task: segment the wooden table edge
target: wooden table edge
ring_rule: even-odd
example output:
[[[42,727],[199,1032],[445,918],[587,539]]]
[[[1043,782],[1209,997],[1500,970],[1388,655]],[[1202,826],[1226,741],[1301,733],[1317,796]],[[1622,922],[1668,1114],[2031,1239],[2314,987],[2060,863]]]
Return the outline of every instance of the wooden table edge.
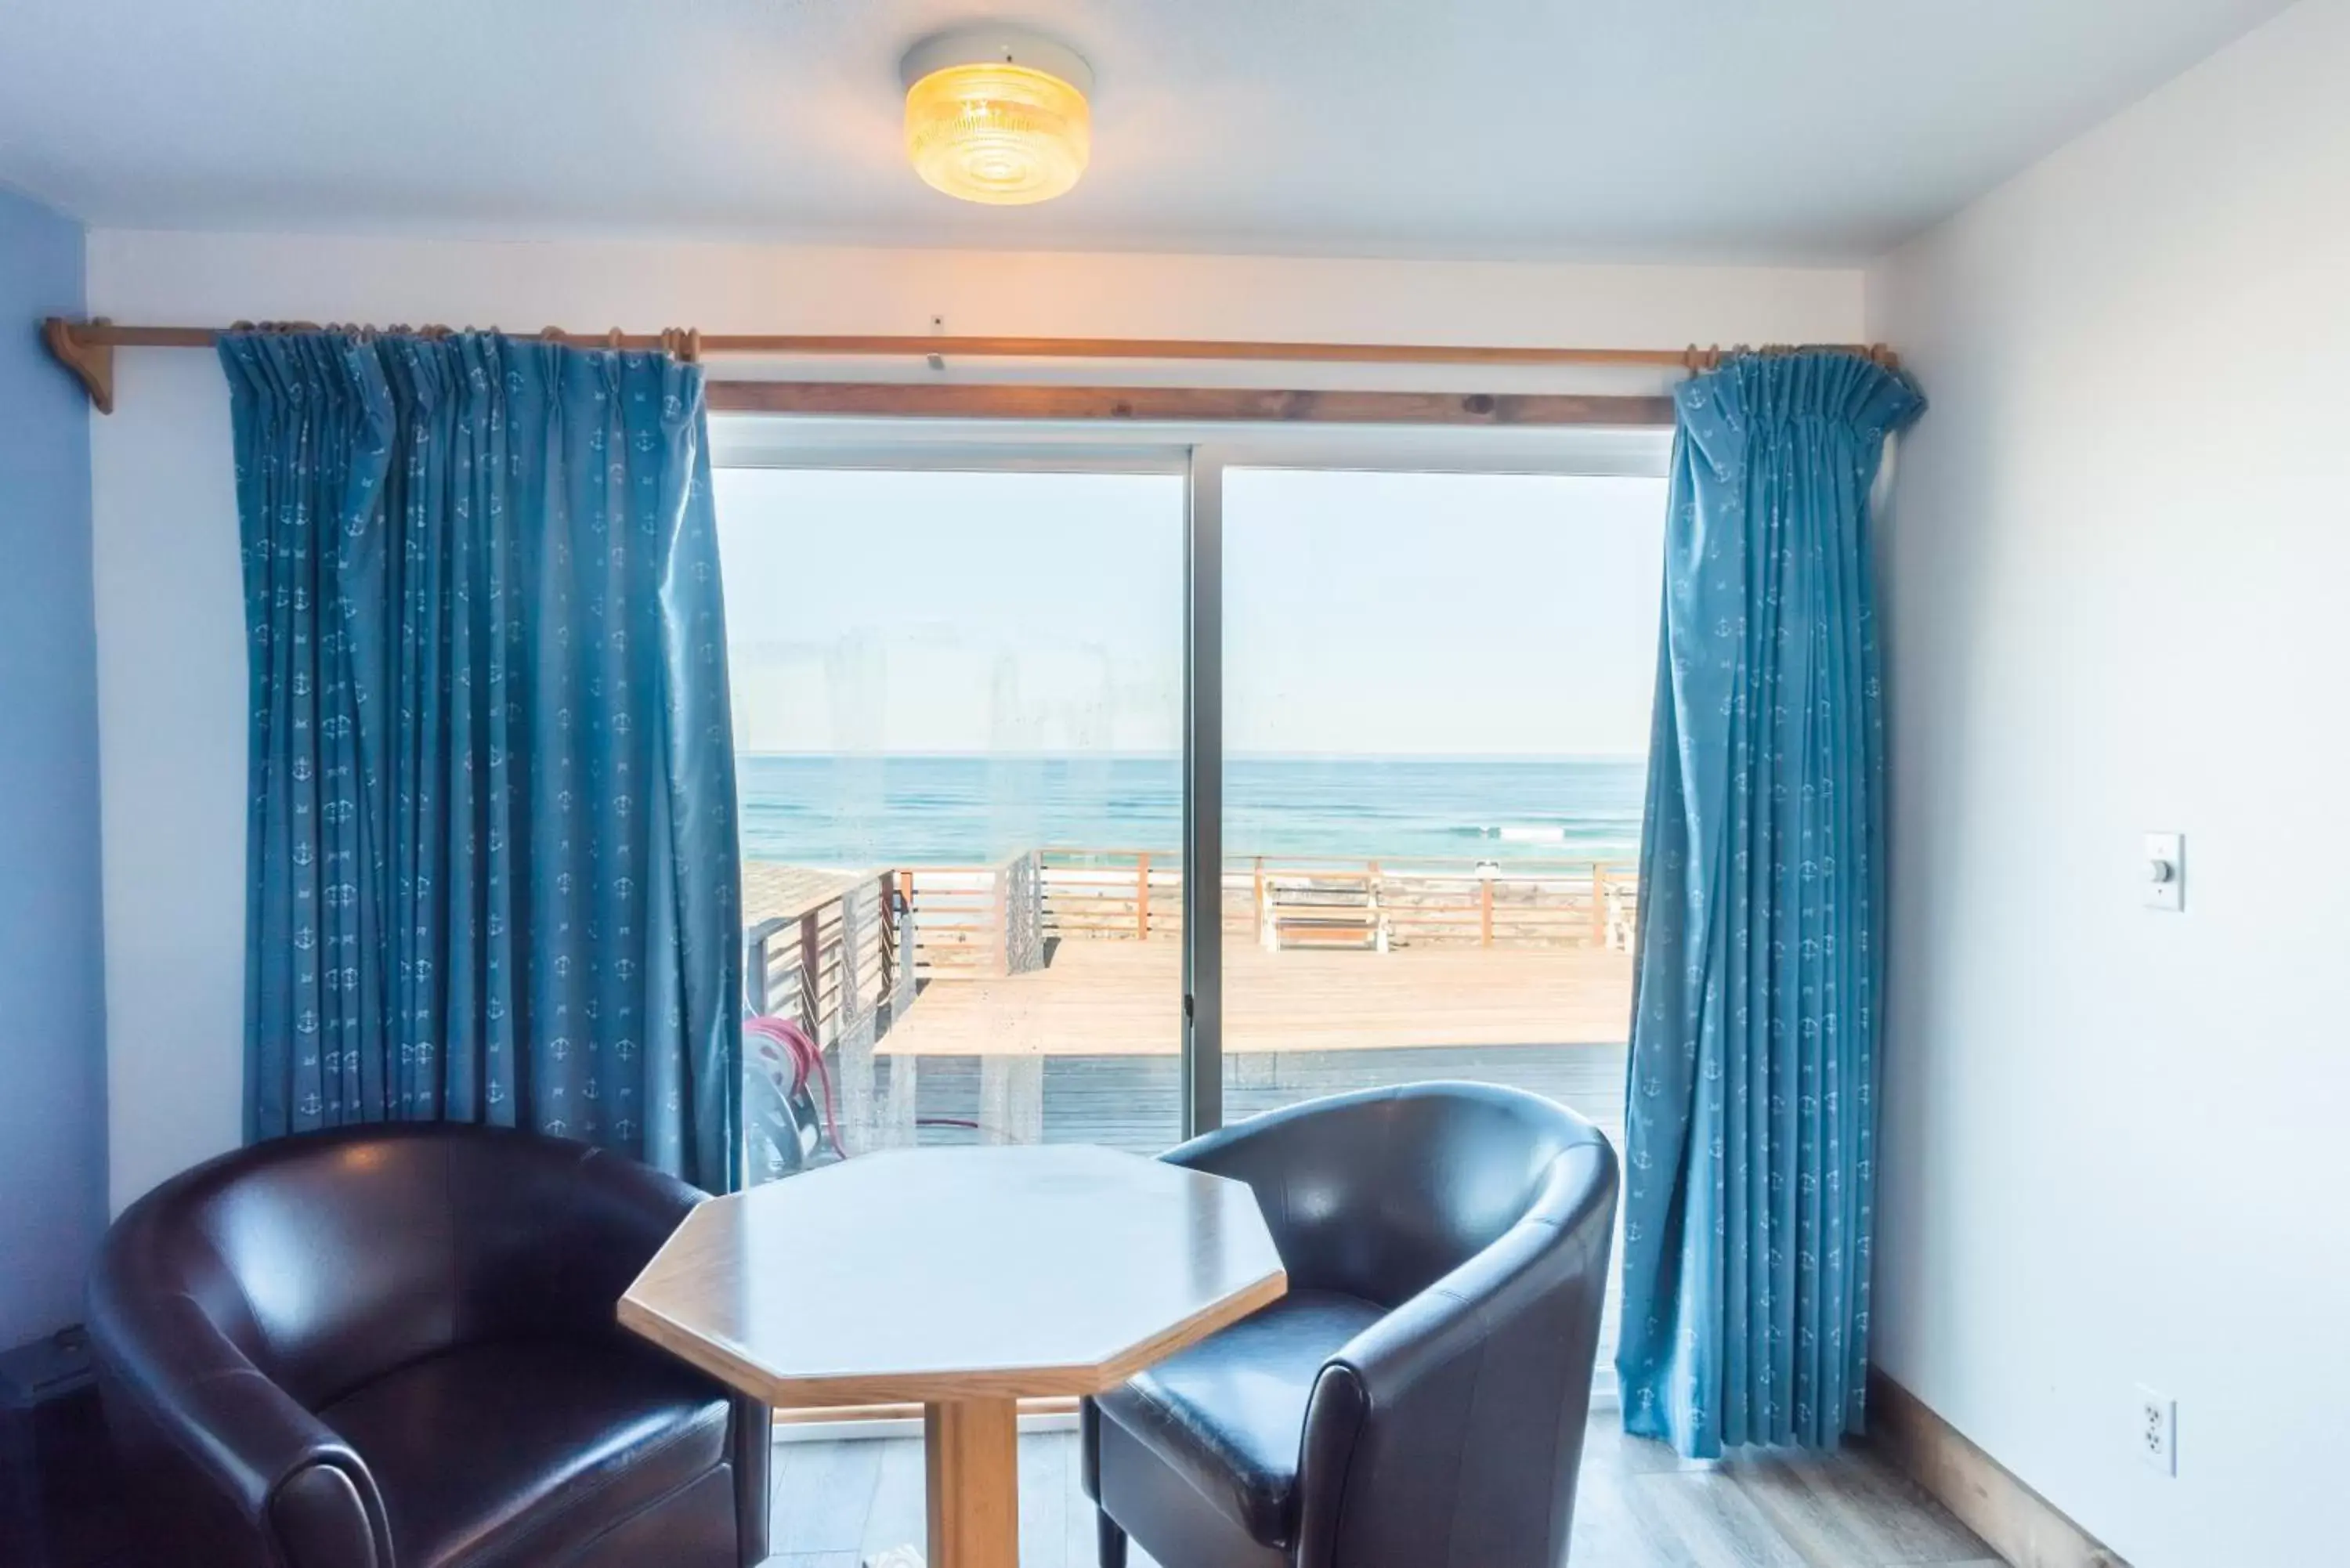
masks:
[[[778,1376],[736,1353],[727,1341],[713,1339],[623,1293],[616,1315],[620,1325],[743,1395],[778,1409],[902,1404],[929,1405],[970,1400],[1086,1397],[1107,1391],[1149,1366],[1270,1304],[1288,1293],[1284,1268],[1271,1271],[1240,1290],[1097,1363],[977,1370]]]

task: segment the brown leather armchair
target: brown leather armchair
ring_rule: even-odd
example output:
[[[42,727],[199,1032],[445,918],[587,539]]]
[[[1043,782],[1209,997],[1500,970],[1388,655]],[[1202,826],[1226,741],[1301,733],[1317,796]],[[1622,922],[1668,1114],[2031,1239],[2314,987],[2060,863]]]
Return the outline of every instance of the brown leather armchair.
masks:
[[[617,1297],[702,1195],[624,1158],[523,1132],[449,1125],[393,1125],[296,1137],[231,1153],[172,1179],[131,1207],[110,1230],[91,1282],[88,1316],[104,1406],[158,1563],[285,1568],[740,1568],[766,1555],[769,1414],[633,1340],[613,1320]]]
[[[1097,1504],[1102,1568],[1121,1568],[1129,1533],[1163,1568],[1553,1568],[1565,1561],[1613,1231],[1618,1175],[1613,1149],[1589,1122],[1552,1102],[1516,1090],[1464,1084],[1429,1084],[1338,1096],[1272,1112],[1181,1145],[1163,1158],[1251,1185],[1289,1274],[1286,1296],[1082,1407],[1081,1480]]]

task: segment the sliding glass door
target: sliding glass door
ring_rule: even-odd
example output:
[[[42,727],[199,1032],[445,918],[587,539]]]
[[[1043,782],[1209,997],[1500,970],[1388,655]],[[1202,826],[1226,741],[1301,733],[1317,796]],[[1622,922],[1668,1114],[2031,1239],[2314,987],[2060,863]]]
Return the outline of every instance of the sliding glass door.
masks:
[[[1621,1142],[1640,830],[1656,654],[1665,495],[1657,477],[1232,466],[1220,472],[1222,655],[1220,1097],[1228,1121],[1325,1094],[1447,1078],[1514,1085],[1567,1104]],[[1617,1292],[1610,1288],[1600,1362],[1612,1360]]]
[[[1183,471],[1164,462],[1138,471],[796,465],[721,468],[716,476],[743,844],[750,1179],[764,1180],[874,1148],[954,1142],[1089,1141],[1155,1153],[1180,1137]]]
[[[1620,1121],[1638,864],[1660,587],[1662,484],[1654,478],[1232,467],[1222,474],[1222,1100],[1227,1119],[1336,1090],[1448,1077],[1516,1085],[1576,1106],[1609,1126]]]
[[[951,447],[895,434],[847,462],[805,455],[721,467],[717,476],[743,831],[754,1180],[882,1147],[962,1141],[1089,1141],[1150,1153],[1230,1119],[1342,1088],[1454,1077],[1521,1085],[1619,1127],[1660,556],[1663,438],[1645,432],[1583,452],[1447,450],[1428,462],[1395,446],[1205,441],[1124,455],[1038,432],[987,431]]]

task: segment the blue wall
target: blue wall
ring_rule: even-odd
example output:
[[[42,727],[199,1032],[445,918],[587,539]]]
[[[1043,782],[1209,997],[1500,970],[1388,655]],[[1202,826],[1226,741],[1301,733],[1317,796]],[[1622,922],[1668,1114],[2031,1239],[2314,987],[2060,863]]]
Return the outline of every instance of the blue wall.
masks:
[[[37,339],[38,317],[83,311],[84,245],[79,225],[29,201],[0,190],[0,1349],[78,1321],[87,1262],[105,1222],[105,1096],[96,646],[93,604],[88,406],[78,385],[50,359]]]

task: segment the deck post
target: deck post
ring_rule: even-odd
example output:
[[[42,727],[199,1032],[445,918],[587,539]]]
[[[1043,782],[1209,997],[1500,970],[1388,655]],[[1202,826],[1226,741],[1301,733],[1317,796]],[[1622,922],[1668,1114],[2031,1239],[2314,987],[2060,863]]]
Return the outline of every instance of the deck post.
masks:
[[[1148,940],[1150,934],[1150,888],[1149,877],[1151,856],[1149,851],[1144,850],[1138,853],[1137,888],[1137,940]]]
[[[764,1015],[768,1010],[767,989],[768,975],[767,932],[763,927],[754,934],[747,945],[744,978],[746,1002],[754,1016]]]
[[[1011,932],[1011,899],[1007,885],[1010,875],[1008,864],[997,864],[988,874],[988,904],[985,918],[989,940],[993,949],[993,956],[986,964],[983,972],[997,976],[1008,976],[1012,971]]]
[[[1601,863],[1594,861],[1591,870],[1591,946],[1603,949],[1607,945],[1605,868]]]
[[[920,958],[919,943],[920,929],[915,918],[915,873],[911,867],[900,867],[895,872],[899,897],[899,938],[909,988],[905,1002],[910,1004],[916,967]]]
[[[874,888],[876,898],[877,967],[875,1006],[877,1040],[895,1020],[899,930],[893,906],[895,874],[886,869],[879,874]]]
[[[866,882],[844,888],[834,901],[839,911],[839,938],[835,960],[837,975],[835,1050],[839,1122],[859,1141],[870,1147],[879,1099],[875,1046],[883,1023],[879,1012],[887,993],[891,957],[887,929],[888,885],[885,877],[880,883]],[[865,963],[863,950],[868,918],[875,931],[876,951],[871,970]]]
[[[1490,877],[1480,877],[1481,946],[1489,948],[1493,945],[1493,911],[1494,908],[1493,879]]]
[[[889,1071],[886,1099],[879,1113],[876,1139],[880,1147],[912,1147],[917,1144],[917,1117],[918,1055],[909,1053],[899,1053],[889,1055]]]
[[[822,994],[820,938],[817,909],[810,909],[800,917],[800,971],[799,1021],[813,1041],[822,1044],[821,1024]]]

